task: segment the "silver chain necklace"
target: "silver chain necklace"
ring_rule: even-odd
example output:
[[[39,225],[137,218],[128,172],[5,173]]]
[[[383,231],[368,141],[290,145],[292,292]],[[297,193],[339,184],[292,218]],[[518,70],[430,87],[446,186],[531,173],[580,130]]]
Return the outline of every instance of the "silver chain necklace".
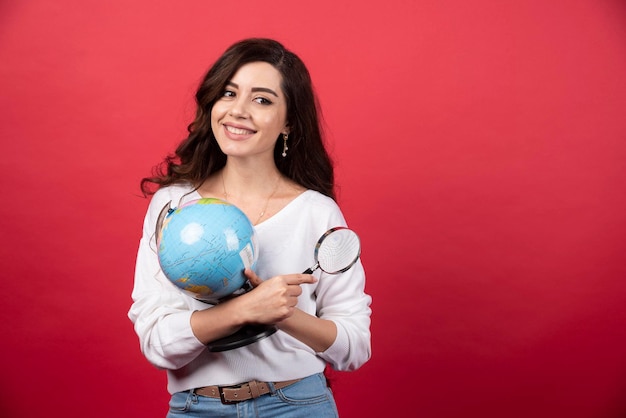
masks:
[[[254,223],[254,226],[258,224],[265,214],[271,199],[277,192],[281,177],[280,173],[275,183],[274,188],[272,192],[268,197],[265,202],[265,204],[257,219]],[[223,171],[221,173],[221,177],[223,189],[224,198],[228,201],[229,195],[226,189],[224,180]]]

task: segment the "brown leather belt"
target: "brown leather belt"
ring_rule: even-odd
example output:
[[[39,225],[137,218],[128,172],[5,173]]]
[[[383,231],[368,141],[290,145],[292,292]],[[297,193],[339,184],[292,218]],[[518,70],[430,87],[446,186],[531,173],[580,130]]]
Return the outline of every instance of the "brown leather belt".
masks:
[[[266,382],[261,382],[256,380],[232,386],[209,386],[197,388],[193,391],[198,395],[212,398],[221,399],[222,403],[228,404],[235,403],[251,399],[257,398],[263,395],[270,393],[270,385]],[[278,382],[273,382],[272,384],[276,390],[284,388],[301,380],[301,379]]]

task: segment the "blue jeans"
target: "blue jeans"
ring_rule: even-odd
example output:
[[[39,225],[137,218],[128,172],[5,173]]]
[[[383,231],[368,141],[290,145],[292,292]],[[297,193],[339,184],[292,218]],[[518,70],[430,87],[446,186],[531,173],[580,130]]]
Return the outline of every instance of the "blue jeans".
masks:
[[[276,390],[271,386],[271,392],[260,397],[233,404],[222,404],[221,400],[197,395],[191,391],[179,392],[172,395],[169,405],[169,411],[166,418],[188,417],[193,418],[222,417],[245,418],[278,418],[282,417],[295,418],[337,418],[338,414],[332,393],[328,387],[324,376],[322,373],[310,376],[284,388]]]

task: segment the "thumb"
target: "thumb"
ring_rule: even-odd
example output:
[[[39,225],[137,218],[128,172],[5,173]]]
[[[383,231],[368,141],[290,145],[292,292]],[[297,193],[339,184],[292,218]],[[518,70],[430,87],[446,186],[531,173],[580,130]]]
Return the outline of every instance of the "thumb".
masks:
[[[244,271],[245,276],[246,276],[250,283],[253,287],[256,287],[262,283],[263,281],[260,277],[256,275],[256,273],[249,268],[246,268]]]

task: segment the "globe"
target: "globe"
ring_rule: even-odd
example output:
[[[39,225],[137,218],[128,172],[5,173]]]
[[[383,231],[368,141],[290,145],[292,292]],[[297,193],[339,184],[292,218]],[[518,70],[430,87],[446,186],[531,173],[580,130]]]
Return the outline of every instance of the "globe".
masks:
[[[215,303],[221,299],[231,295],[242,288],[246,282],[243,272],[246,267],[254,268],[258,256],[257,241],[254,228],[244,213],[235,206],[223,200],[212,198],[200,198],[170,210],[163,220],[161,229],[157,233],[158,258],[163,273],[176,286],[199,300],[210,303]]]

